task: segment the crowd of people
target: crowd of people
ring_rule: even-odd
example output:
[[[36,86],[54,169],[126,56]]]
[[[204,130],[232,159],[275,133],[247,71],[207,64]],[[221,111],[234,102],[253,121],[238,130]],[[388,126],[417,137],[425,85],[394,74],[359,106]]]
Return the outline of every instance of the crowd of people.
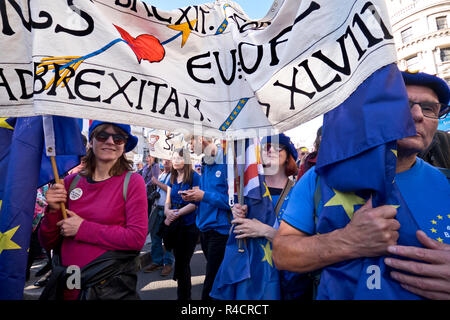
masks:
[[[148,154],[144,166],[133,172],[131,162],[124,156],[137,145],[137,137],[133,136],[129,125],[94,121],[89,128],[87,154],[78,170],[64,178],[64,184],[54,184],[47,190],[42,190],[36,210],[32,241],[52,254],[52,271],[48,275],[42,299],[139,299],[136,289],[137,277],[134,261],[150,234],[152,263],[143,272],[161,271],[161,276],[166,277],[173,273],[173,279],[177,281],[177,296],[179,300],[191,300],[191,279],[190,262],[198,241],[206,258],[206,271],[201,300],[214,299],[214,284],[219,268],[228,268],[222,264],[231,229],[237,239],[264,238],[272,243],[274,264],[279,273],[280,298],[287,300],[309,300],[336,296],[324,292],[324,280],[339,283],[339,272],[323,279],[311,276],[326,267],[362,257],[386,256],[385,263],[392,268],[390,275],[404,289],[422,298],[435,299],[450,299],[450,244],[430,238],[419,229],[416,236],[422,247],[410,243],[397,244],[401,225],[396,218],[396,207],[385,205],[374,208],[370,199],[357,210],[348,224],[325,234],[318,234],[315,228],[324,205],[323,200],[317,197],[319,178],[314,168],[320,149],[322,126],[317,132],[312,152],[305,147],[295,148],[290,138],[284,134],[264,137],[261,142],[261,158],[264,168],[264,178],[270,195],[275,222],[272,226],[247,217],[250,208],[245,204],[229,205],[227,171],[224,150],[211,138],[199,136],[185,137],[191,147],[175,150],[171,159],[156,159]],[[450,140],[448,132],[437,131],[438,121],[449,113],[450,89],[443,79],[423,73],[403,73],[417,135],[399,140],[395,181],[415,220],[431,219],[430,208],[450,220],[450,195],[449,176],[450,162]],[[81,289],[68,289],[63,275],[66,267],[74,264],[81,268],[83,284]],[[192,152],[204,155],[201,165],[193,165],[189,157]],[[62,203],[67,206],[67,218],[63,220]],[[31,264],[36,255],[32,249],[30,253]]]

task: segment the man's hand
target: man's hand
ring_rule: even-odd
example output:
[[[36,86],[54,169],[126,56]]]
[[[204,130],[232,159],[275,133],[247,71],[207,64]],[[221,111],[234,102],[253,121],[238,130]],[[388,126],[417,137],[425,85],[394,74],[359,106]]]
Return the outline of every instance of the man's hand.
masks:
[[[406,260],[402,260],[390,257],[385,259],[385,263],[389,266],[400,271],[407,272],[411,274],[406,274],[402,272],[392,271],[390,276],[399,282],[403,288],[411,292],[429,299],[450,300],[450,245],[444,244],[431,239],[422,231],[417,231],[416,235],[421,244],[423,244],[425,248],[409,246],[389,246],[388,251],[393,254],[417,261]]]
[[[60,232],[62,236],[67,237],[72,237],[76,236],[77,233],[81,224],[81,223],[85,220],[80,217],[74,212],[69,210],[67,210],[68,218],[65,219],[58,222],[56,226],[59,226],[61,231]]]
[[[387,250],[388,246],[397,244],[399,235],[397,231],[400,227],[399,223],[395,218],[397,212],[395,208],[387,205],[373,208],[371,197],[365,205],[355,212],[351,221],[344,229],[347,245],[352,246],[358,257],[373,257],[387,254]]]
[[[182,199],[187,202],[199,202],[203,200],[204,193],[205,192],[197,188],[194,189],[191,189],[183,191],[183,193],[181,193]]]

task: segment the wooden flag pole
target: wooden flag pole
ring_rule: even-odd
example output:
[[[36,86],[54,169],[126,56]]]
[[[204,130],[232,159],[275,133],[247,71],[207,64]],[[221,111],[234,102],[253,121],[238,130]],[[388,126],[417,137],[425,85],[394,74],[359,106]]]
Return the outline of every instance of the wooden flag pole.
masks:
[[[56,157],[52,156],[50,157],[52,166],[53,172],[55,178],[55,182],[58,183],[62,183],[59,177],[59,173],[58,172],[56,163],[55,158]],[[66,208],[64,202],[62,202],[60,203],[63,219],[66,219],[67,217],[67,213]]]

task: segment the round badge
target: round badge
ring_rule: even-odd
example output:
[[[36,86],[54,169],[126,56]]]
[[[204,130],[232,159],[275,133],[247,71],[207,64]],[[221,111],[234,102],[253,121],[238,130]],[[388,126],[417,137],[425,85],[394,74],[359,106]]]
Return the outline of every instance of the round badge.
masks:
[[[71,200],[79,200],[77,199],[81,198],[82,194],[83,194],[82,189],[78,188],[76,188],[72,190],[69,196]]]
[[[221,175],[221,171],[216,171],[215,176],[216,174],[216,176],[218,179]]]

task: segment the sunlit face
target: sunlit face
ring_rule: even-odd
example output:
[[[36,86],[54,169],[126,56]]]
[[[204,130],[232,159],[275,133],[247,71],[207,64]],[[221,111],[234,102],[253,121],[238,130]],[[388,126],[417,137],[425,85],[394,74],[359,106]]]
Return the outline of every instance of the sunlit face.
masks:
[[[415,136],[406,137],[398,141],[398,149],[400,154],[411,154],[418,153],[426,149],[431,143],[440,120],[424,117],[421,109],[419,105],[414,105],[411,109],[411,113],[414,121],[417,133]],[[407,85],[406,87],[409,99],[417,102],[439,102],[438,98],[434,91],[428,87],[412,85]]]
[[[108,162],[113,162],[117,161],[124,152],[125,148],[126,142],[122,144],[118,144],[114,143],[113,137],[109,136],[107,140],[103,142],[99,141],[94,137],[91,143],[93,152],[95,156],[97,161]],[[100,131],[110,134],[124,134],[118,129],[114,125],[109,125],[105,127]]]
[[[185,161],[184,160],[183,156],[180,156],[178,153],[174,152],[174,153],[171,160],[172,161],[172,165],[175,170],[180,170],[184,168]]]
[[[286,166],[287,157],[287,153],[284,146],[277,144],[268,143],[262,145],[262,151],[261,153],[262,157],[262,161],[264,168],[264,174],[269,175],[276,174],[280,169],[284,169],[285,164]]]
[[[203,150],[202,142],[202,138],[200,137],[196,137],[192,136],[190,140],[190,152],[192,152],[198,155],[202,154]]]
[[[172,164],[171,160],[164,159],[162,162],[164,169],[165,170],[167,171],[170,170],[170,169],[172,165]]]

